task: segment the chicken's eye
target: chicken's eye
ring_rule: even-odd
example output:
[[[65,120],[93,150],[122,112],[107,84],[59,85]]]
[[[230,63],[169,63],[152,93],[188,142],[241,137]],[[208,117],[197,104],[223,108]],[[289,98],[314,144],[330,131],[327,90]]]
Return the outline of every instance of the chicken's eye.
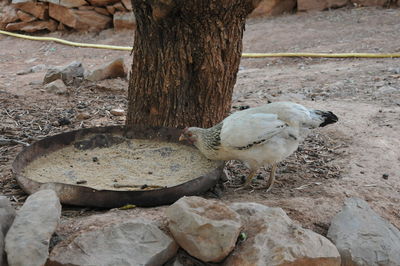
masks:
[[[192,133],[188,133],[188,136],[191,137],[194,135]]]

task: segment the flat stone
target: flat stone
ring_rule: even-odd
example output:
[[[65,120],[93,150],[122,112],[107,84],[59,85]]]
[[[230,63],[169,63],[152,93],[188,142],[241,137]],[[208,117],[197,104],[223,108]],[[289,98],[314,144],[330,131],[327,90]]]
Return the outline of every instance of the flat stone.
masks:
[[[281,208],[272,208],[256,203],[234,203],[229,206],[241,215],[242,222],[245,226],[243,232],[247,235],[247,239],[237,245],[237,247],[225,261],[223,265],[230,266],[239,266],[243,265],[252,266],[264,265],[273,266],[281,265],[312,266],[340,266],[340,256],[335,246],[326,238],[308,229],[304,229],[293,222]]]
[[[388,86],[383,86],[378,89],[378,90],[374,92],[374,95],[386,95],[394,93],[400,92],[400,88],[398,88],[390,86],[386,85]]]
[[[94,10],[98,13],[106,16],[110,16],[110,14],[107,10],[106,8],[100,7],[95,7]]]
[[[124,6],[123,6],[121,2],[117,2],[117,3],[113,5],[116,11],[126,12],[127,11]]]
[[[330,8],[335,8],[342,7],[348,4],[350,0],[297,0],[297,7],[298,11],[321,11]]]
[[[86,120],[90,118],[91,117],[89,113],[85,112],[80,112],[82,113],[78,113],[76,116],[77,119],[80,120]]]
[[[45,85],[44,88],[47,92],[56,94],[60,95],[65,94],[69,93],[68,92],[67,88],[63,81],[61,79],[57,79],[57,80],[51,82]]]
[[[133,12],[115,12],[113,18],[113,22],[114,28],[115,30],[134,29],[136,28],[136,20],[134,15]]]
[[[123,109],[111,109],[110,112],[112,115],[119,116],[123,116],[125,113]]]
[[[121,0],[121,2],[125,8],[129,11],[132,11],[132,2],[129,0]]]
[[[17,10],[12,6],[6,6],[1,10],[0,11],[0,23],[4,23],[5,24],[17,21],[19,18],[17,14]]]
[[[18,18],[22,21],[25,22],[30,22],[36,20],[36,17],[32,15],[27,13],[20,10],[18,10],[17,13]]]
[[[110,5],[121,1],[119,0],[88,0],[90,3],[90,5],[97,6],[105,6]]]
[[[55,265],[95,265],[99,266],[112,265],[130,265],[134,266],[141,265],[162,265],[170,259],[175,256],[178,249],[176,242],[148,220],[140,219],[134,219],[126,222],[110,225],[97,230],[81,233],[67,245],[59,245],[54,248],[46,265],[50,266]]]
[[[284,13],[288,13],[292,12],[295,8],[297,4],[297,0],[262,0],[259,4],[252,12],[249,16],[250,17],[270,16],[279,15]]]
[[[37,1],[33,0],[12,0],[11,3],[12,4],[29,3],[27,2],[31,3],[35,3]]]
[[[6,29],[6,30],[13,31],[19,30],[17,31],[33,32],[43,30],[55,31],[57,28],[58,24],[56,21],[49,19],[51,20],[43,21],[22,22],[20,22],[7,24]]]
[[[81,62],[75,61],[64,67],[57,67],[49,68],[44,78],[43,84],[47,84],[58,79],[61,79],[66,85],[75,84],[79,84],[82,79],[83,79],[84,75],[84,69]]]
[[[99,81],[101,80],[114,78],[121,77],[126,77],[126,72],[124,63],[123,58],[118,58],[101,66],[96,69],[86,76],[86,79],[92,81]]]
[[[366,7],[371,6],[379,6],[383,7],[387,5],[389,2],[389,0],[349,0],[354,4],[358,4],[356,5]]]
[[[55,230],[60,219],[61,211],[61,205],[57,196],[53,190],[41,190],[29,196],[22,207],[18,212],[16,217],[6,236],[5,243],[5,248],[9,265],[14,266],[21,265],[25,266],[44,265],[47,259],[50,239]]]
[[[34,16],[39,19],[44,20],[48,18],[48,7],[46,3],[36,2],[21,2],[15,1],[13,0],[13,5],[19,9]]]
[[[57,27],[58,32],[59,31],[63,31],[67,29],[65,25],[64,24],[60,22]]]
[[[111,18],[107,16],[98,13],[93,10],[81,10],[71,9],[61,6],[50,3],[49,6],[49,15],[53,18],[70,27],[79,30],[98,31],[109,27],[111,23]]]
[[[62,6],[69,8],[71,8],[83,6],[88,4],[89,3],[84,0],[40,0],[43,2],[47,2]]]
[[[113,15],[116,11],[115,7],[112,5],[108,6],[106,6],[107,11],[111,14]]]
[[[93,6],[81,6],[77,8],[80,10],[93,10],[96,8]]]
[[[381,217],[370,208],[367,202],[358,198],[350,198],[346,200],[342,209],[333,219],[327,235],[335,244],[341,254],[342,260],[342,265],[346,265],[353,266],[357,265],[382,266],[380,265],[391,266],[400,265],[400,231],[386,220]]]
[[[169,220],[169,228],[174,238],[183,249],[193,256],[205,262],[218,262],[222,260],[232,251],[235,246],[236,241],[242,227],[239,215],[226,205],[218,201],[204,199],[200,197],[184,197],[179,200],[166,209],[166,214]]]

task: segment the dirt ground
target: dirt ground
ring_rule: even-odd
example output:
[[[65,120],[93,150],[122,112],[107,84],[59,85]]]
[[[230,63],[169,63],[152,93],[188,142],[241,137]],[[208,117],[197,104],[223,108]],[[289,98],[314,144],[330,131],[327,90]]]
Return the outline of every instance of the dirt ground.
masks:
[[[281,207],[294,219],[304,226],[325,235],[331,219],[340,209],[345,198],[354,196],[365,199],[378,212],[400,229],[400,59],[326,59],[296,58],[242,59],[233,98],[233,109],[246,105],[255,106],[271,101],[290,100],[312,107],[332,111],[339,116],[339,122],[313,132],[293,155],[278,166],[277,182],[271,191],[251,190],[234,191],[229,185],[239,183],[248,171],[239,162],[232,162],[227,165],[228,182],[223,190],[217,189],[205,195],[215,197],[224,202],[253,201],[275,207]],[[46,92],[41,84],[46,70],[22,75],[16,73],[37,65],[56,66],[65,65],[73,61],[82,61],[85,68],[89,70],[118,57],[123,57],[128,67],[132,60],[130,52],[77,48],[46,42],[35,42],[0,35],[1,54],[0,59],[0,136],[29,143],[57,133],[79,128],[124,123],[124,117],[112,116],[109,111],[112,107],[126,109],[127,80],[116,79],[93,83],[85,82],[79,87],[70,87],[68,95],[58,95]],[[400,9],[353,8],[248,20],[244,38],[244,52],[399,52]],[[18,152],[24,147],[20,144],[0,145],[0,194],[8,195],[18,208],[27,196],[19,188],[11,174],[11,163]],[[132,45],[133,33],[107,30],[97,34],[55,33],[45,35],[83,42],[122,45]],[[90,214],[103,212],[91,209],[64,207],[60,232],[79,230],[72,225]],[[149,209],[137,208],[126,212],[143,216],[162,217],[163,207]],[[262,184],[262,178],[270,174],[267,169],[261,171],[256,182]],[[59,118],[67,118],[72,124],[60,126],[58,122]],[[89,119],[79,121],[78,114],[82,112],[89,113]]]

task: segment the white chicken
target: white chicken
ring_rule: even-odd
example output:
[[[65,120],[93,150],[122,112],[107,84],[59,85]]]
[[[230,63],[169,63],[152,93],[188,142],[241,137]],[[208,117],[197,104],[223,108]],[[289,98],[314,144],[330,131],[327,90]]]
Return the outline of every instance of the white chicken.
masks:
[[[307,130],[312,128],[321,127],[337,122],[338,120],[337,116],[329,111],[324,111],[309,109],[299,104],[288,102],[276,102],[245,110],[236,112],[226,118],[218,124],[208,129],[193,127],[185,128],[179,140],[186,140],[195,145],[208,159],[215,160],[239,160],[243,162],[250,168],[250,172],[246,179],[245,187],[249,186],[258,169],[263,166],[270,165],[271,169],[270,176],[266,185],[267,191],[271,188],[275,180],[276,164],[283,160],[297,150],[299,144]]]

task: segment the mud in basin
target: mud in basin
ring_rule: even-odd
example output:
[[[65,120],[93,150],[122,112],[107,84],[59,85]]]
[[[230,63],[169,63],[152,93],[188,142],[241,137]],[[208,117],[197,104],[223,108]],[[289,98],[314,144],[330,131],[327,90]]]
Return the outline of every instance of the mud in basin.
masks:
[[[43,139],[24,149],[16,158],[13,165],[13,170],[20,185],[28,194],[44,188],[53,188],[59,196],[62,203],[83,206],[103,207],[108,208],[122,206],[126,204],[134,204],[138,206],[155,206],[172,203],[181,197],[187,195],[196,195],[204,192],[215,184],[222,173],[223,162],[211,161],[205,158],[195,147],[186,145],[178,142],[180,130],[172,128],[135,128],[127,130],[123,127],[115,126],[111,127],[83,129],[64,133]]]

